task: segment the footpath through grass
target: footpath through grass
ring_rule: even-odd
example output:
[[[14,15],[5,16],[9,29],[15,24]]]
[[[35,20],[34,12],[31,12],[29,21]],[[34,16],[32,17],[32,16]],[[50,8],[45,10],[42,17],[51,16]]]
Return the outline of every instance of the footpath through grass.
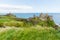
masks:
[[[52,28],[50,28],[44,27],[46,28],[38,27],[32,27],[30,28],[4,28],[4,29],[4,30],[3,29],[2,27],[2,29],[1,28],[0,30],[1,30],[3,30],[4,31],[2,31],[0,31],[0,40],[60,40],[60,32],[59,32],[56,30]]]

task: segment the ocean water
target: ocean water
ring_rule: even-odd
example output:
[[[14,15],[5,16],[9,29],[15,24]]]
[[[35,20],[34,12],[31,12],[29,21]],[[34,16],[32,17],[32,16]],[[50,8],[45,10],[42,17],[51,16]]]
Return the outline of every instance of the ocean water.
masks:
[[[41,13],[15,13],[13,14],[20,18],[26,18],[33,17],[34,14],[37,16],[41,15],[39,14]],[[49,13],[47,14],[53,16],[53,20],[54,20],[56,24],[60,24],[60,13]],[[44,12],[44,14],[45,14],[45,13]]]

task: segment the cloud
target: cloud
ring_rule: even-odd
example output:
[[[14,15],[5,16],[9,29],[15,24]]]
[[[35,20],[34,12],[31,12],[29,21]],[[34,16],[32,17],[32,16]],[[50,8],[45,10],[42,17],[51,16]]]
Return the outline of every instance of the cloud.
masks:
[[[18,13],[22,12],[20,13],[32,12],[34,11],[33,7],[25,5],[16,5],[4,4],[0,4],[0,13],[8,13],[9,12],[16,13],[14,12]]]

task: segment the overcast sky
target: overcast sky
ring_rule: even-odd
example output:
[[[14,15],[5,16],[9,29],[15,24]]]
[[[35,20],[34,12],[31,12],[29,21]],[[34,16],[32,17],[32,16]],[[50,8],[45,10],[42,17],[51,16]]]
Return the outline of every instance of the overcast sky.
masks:
[[[41,12],[46,13],[46,12],[51,13],[60,13],[60,0],[0,0],[0,12],[3,13],[11,12],[16,13],[33,13],[31,12],[36,13],[39,12],[37,13]]]

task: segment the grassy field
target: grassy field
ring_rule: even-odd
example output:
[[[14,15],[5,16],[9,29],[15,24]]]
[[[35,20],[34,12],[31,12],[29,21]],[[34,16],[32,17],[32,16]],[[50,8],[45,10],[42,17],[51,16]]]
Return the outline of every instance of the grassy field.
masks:
[[[60,40],[60,32],[59,32],[56,30],[50,27],[51,28],[43,27],[36,27],[24,28],[17,28],[11,27],[13,28],[8,27],[6,28],[0,28],[0,40]]]

